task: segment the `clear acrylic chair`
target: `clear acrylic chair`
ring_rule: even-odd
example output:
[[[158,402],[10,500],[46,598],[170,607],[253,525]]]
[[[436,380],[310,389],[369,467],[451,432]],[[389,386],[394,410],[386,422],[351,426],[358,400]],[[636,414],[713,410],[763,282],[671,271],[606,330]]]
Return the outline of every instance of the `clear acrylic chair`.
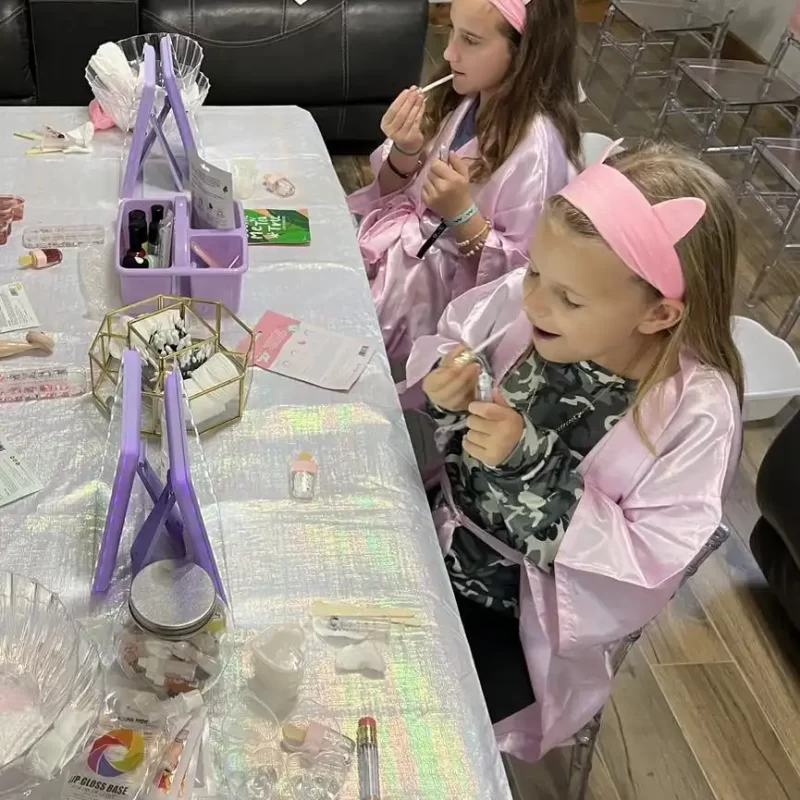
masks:
[[[599,162],[614,142],[611,138],[603,134],[595,132],[585,132],[581,134],[580,147],[581,159],[584,169]],[[619,145],[611,151],[611,155],[621,152],[625,149]]]
[[[610,118],[612,124],[616,123],[624,103],[630,83],[637,78],[666,78],[672,73],[670,68],[646,70],[642,68],[642,61],[648,49],[660,48],[671,62],[681,38],[688,37],[701,44],[711,58],[719,57],[731,19],[739,0],[668,0],[645,2],[638,0],[610,0],[601,28],[595,41],[584,83],[587,92],[604,49],[610,47],[626,59],[629,66]],[[638,35],[633,39],[621,39],[611,29],[618,14],[627,25],[636,29]]]
[[[699,154],[712,153],[739,153],[749,151],[750,143],[743,140],[753,114],[759,107],[772,106],[790,121],[792,137],[798,129],[798,112],[800,108],[800,85],[780,72],[781,63],[791,48],[800,46],[800,0],[794,14],[767,64],[715,58],[705,59],[678,59],[669,86],[654,128],[654,137],[659,137],[669,116],[679,113],[700,137]],[[736,144],[715,146],[711,144],[726,114],[744,115]],[[684,105],[678,95],[685,82],[708,98],[709,105],[694,107]]]
[[[779,233],[766,262],[762,267],[746,300],[746,305],[752,307],[757,304],[761,288],[771,272],[786,251],[800,249],[800,242],[793,241],[795,224],[800,216],[800,140],[792,138],[771,138],[760,137],[753,139],[750,156],[739,186],[739,199],[750,198],[755,199],[767,213],[778,229]],[[800,316],[800,294],[799,292],[776,330],[776,335],[786,339]],[[767,167],[771,176],[782,187],[777,190],[754,182],[758,167]]]
[[[565,800],[584,800],[588,785],[596,743],[601,723],[602,708],[590,722],[579,731],[573,738],[568,778],[568,786]],[[705,560],[728,539],[729,533],[725,525],[720,525],[683,574],[682,584],[694,575]],[[614,674],[618,671],[629,651],[640,637],[643,631],[639,630],[624,638],[617,646],[612,657],[612,667]]]

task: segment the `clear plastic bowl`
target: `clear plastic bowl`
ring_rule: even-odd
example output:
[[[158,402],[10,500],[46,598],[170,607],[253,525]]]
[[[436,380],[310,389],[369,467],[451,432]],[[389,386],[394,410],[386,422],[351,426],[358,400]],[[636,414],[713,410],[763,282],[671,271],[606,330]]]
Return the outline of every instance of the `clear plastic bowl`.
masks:
[[[82,629],[55,594],[34,580],[8,572],[0,572],[0,780],[6,771],[19,766],[28,753],[51,728],[61,713],[72,699],[80,668],[80,647]]]

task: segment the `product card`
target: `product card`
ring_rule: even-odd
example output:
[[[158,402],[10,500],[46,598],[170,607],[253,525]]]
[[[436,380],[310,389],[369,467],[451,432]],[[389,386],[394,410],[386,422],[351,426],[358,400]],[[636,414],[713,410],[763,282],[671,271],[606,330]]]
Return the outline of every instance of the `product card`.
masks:
[[[7,449],[0,442],[0,507],[42,490],[43,486],[39,479],[34,474],[14,453]]]
[[[245,212],[249,245],[308,245],[311,241],[309,214],[307,209],[246,209]]]
[[[192,225],[196,228],[208,228],[222,230],[229,230],[235,227],[234,201],[231,189],[232,185],[231,173],[214,166],[204,160],[196,153],[190,153],[189,158],[191,198],[192,206]]]
[[[0,333],[4,333],[17,330],[38,327],[39,322],[28,299],[23,285],[18,282],[0,287]]]
[[[366,340],[338,334],[268,310],[255,327],[255,364],[263,369],[325,388],[341,391],[349,390],[362,373],[375,351],[375,345]]]

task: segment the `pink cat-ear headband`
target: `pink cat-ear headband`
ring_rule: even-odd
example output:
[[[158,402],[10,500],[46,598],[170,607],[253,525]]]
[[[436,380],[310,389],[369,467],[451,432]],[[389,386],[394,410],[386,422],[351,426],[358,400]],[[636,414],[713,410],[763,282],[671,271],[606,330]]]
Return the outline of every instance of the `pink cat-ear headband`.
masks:
[[[652,206],[636,186],[619,171],[603,163],[610,153],[623,140],[617,140],[607,151],[601,160],[583,171],[559,193],[575,207],[587,216],[603,239],[631,270],[669,299],[682,299],[685,292],[685,282],[675,244],[688,234],[701,219],[706,209],[706,203],[699,198],[687,197],[665,201]]]
[[[522,33],[525,27],[526,15],[526,7],[530,0],[489,0],[493,5],[497,7],[506,19],[518,33]]]

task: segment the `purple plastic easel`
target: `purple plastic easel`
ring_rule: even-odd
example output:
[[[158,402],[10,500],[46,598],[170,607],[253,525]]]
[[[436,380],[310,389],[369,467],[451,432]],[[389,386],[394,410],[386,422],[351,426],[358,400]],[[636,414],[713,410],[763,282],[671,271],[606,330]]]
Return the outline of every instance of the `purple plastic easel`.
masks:
[[[144,82],[123,182],[122,197],[132,198],[143,169],[145,160],[153,147],[154,142],[157,137],[167,160],[176,190],[180,192],[184,190],[185,177],[163,131],[164,126],[170,113],[174,116],[183,145],[187,154],[196,152],[195,140],[175,76],[171,39],[164,35],[159,43],[161,68],[166,96],[161,110],[157,116],[154,110],[156,82],[156,57],[154,48],[147,43],[144,47]]]
[[[175,73],[172,42],[168,35],[163,35],[159,43],[160,64],[165,92],[164,104],[159,113],[155,114],[157,62],[155,48],[145,44],[143,62],[144,84],[125,169],[117,225],[117,254],[115,270],[119,278],[123,303],[129,305],[159,294],[178,295],[219,302],[235,313],[240,305],[244,276],[249,266],[246,216],[241,203],[236,201],[234,207],[234,228],[227,230],[197,228],[183,193],[188,186],[190,176],[183,174],[175,154],[167,141],[163,128],[171,113],[174,117],[187,158],[197,155],[197,146]],[[128,234],[129,213],[136,208],[150,214],[154,203],[174,212],[173,249],[168,269],[129,269],[121,266],[129,245]],[[168,162],[177,196],[150,197],[142,200],[143,168],[157,138]],[[190,246],[193,241],[222,263],[239,265],[224,269],[212,268],[193,256]]]
[[[149,564],[162,559],[189,559],[203,568],[212,576],[219,597],[226,601],[225,592],[192,483],[188,460],[188,446],[184,419],[182,377],[178,371],[167,376],[164,395],[166,432],[170,465],[165,486],[146,458],[146,445],[140,434],[142,402],[141,397],[141,356],[134,350],[127,350],[123,356],[123,396],[121,445],[108,512],[97,560],[92,592],[105,593],[110,585],[116,564],[124,522],[137,473],[155,505],[136,535],[130,551],[133,575]]]

